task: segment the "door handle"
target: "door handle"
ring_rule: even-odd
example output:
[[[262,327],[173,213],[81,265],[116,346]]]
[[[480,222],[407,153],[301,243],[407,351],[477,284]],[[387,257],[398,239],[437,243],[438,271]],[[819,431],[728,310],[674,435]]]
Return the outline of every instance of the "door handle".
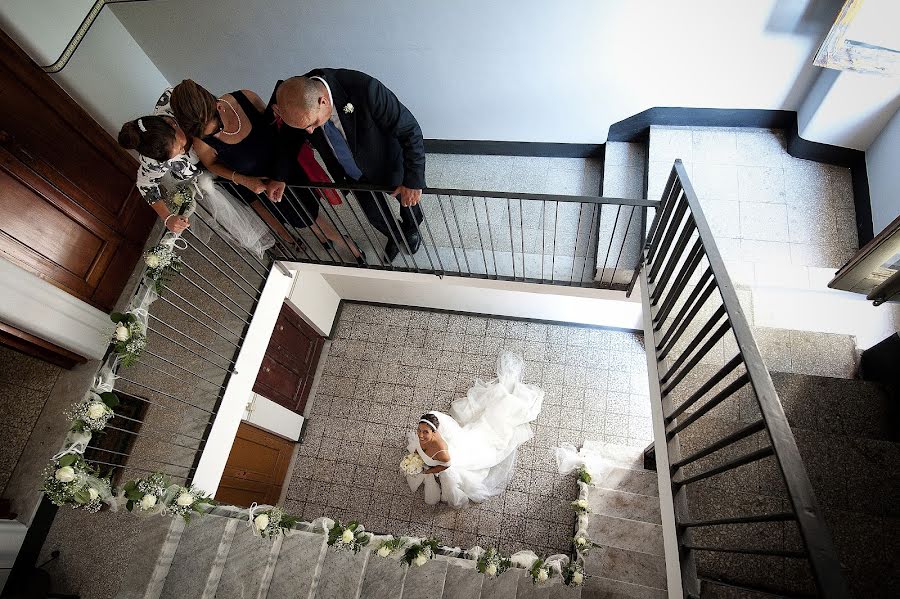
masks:
[[[279,331],[282,331],[283,329],[283,325],[279,325],[278,328]]]
[[[270,368],[269,367],[265,367],[264,369],[266,373],[270,372]]]

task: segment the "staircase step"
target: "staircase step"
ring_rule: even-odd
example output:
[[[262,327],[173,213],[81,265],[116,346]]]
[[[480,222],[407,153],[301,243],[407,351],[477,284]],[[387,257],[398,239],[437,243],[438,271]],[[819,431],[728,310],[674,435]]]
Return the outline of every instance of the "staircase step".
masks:
[[[480,573],[474,567],[464,567],[454,562],[456,561],[449,561],[443,592],[442,599],[471,599],[479,597],[481,594],[484,581],[484,575]]]
[[[666,590],[666,568],[664,556],[647,554],[614,547],[596,547],[585,556],[585,569],[588,573],[601,575],[606,578]]]
[[[791,330],[763,327],[753,327],[753,334],[767,367],[773,371],[851,379],[855,377],[858,363],[858,354],[854,337],[849,335]]]
[[[232,519],[208,515],[204,517],[196,517],[185,526],[162,589],[161,597],[177,597],[189,599],[213,596],[218,582],[218,577],[238,522]],[[208,583],[213,585],[207,590]],[[215,580],[210,580],[211,575]]]
[[[615,466],[610,466],[599,472],[592,472],[592,485],[601,488],[620,491],[654,497],[658,497],[659,493],[658,482],[658,476],[656,472],[647,470],[640,470]]]
[[[662,529],[661,525],[597,514],[592,514],[589,520],[588,535],[594,543],[603,546],[610,546],[657,555],[664,555]]]
[[[661,520],[659,498],[626,492],[595,488],[591,490],[588,501],[592,514],[598,514],[657,524],[661,524]]]
[[[542,584],[536,584],[531,577],[526,574],[519,578],[516,594],[516,599],[549,599],[551,588],[553,585],[553,581],[548,581]]]
[[[271,599],[279,599],[283,597],[290,597],[306,599],[311,599],[315,594],[319,573],[319,564],[324,560],[324,554],[327,549],[326,538],[323,534],[294,531],[283,539],[279,555],[269,587],[267,596]]]
[[[139,555],[130,561],[126,571],[125,578],[129,584],[124,588],[120,588],[117,595],[117,599],[157,599],[161,596],[166,577],[169,571],[185,526],[183,519],[171,519],[165,528],[155,525],[143,528],[141,532],[142,540],[147,547],[160,547],[155,554],[148,550],[146,555]],[[162,534],[162,539],[158,542],[153,538]]]
[[[444,589],[444,583],[448,568],[448,563],[443,560],[432,559],[422,566],[413,566],[408,569],[403,588],[402,599],[441,599]]]
[[[367,563],[370,557],[370,550],[364,550],[356,553],[328,548],[326,551],[315,595],[315,599],[350,599],[358,597]]]
[[[485,577],[483,583],[480,599],[515,599],[520,578],[526,575],[523,569],[513,568],[496,577]]]
[[[245,597],[266,596],[267,589],[261,589],[264,582],[268,585],[272,572],[268,565],[273,567],[282,543],[282,538],[270,540],[255,536],[245,522],[235,520],[238,525],[231,542],[217,590],[217,597]]]
[[[773,372],[772,379],[791,425],[834,435],[861,437],[890,441],[897,440],[898,431],[896,409],[884,387],[875,382],[798,374],[792,374]]]
[[[599,576],[589,576],[586,580],[581,595],[581,599],[666,599],[667,595],[666,591],[646,586],[619,581]]]
[[[591,440],[585,440],[582,447],[583,451],[601,455],[608,464],[622,468],[638,470],[643,471],[643,449],[638,447],[633,447]]]
[[[407,569],[399,559],[383,558],[376,555],[371,555],[364,574],[360,599],[400,599],[402,596]]]
[[[549,599],[581,599],[582,593],[583,585],[575,586],[567,586],[558,581],[551,586],[550,590]]]

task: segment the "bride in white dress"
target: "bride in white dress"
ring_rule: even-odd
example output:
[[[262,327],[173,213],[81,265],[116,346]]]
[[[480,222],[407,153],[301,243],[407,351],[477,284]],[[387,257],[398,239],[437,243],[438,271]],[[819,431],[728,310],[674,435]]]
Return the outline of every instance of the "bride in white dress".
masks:
[[[469,501],[480,502],[503,492],[513,476],[517,447],[534,437],[530,424],[540,412],[544,393],[539,387],[521,382],[524,360],[517,355],[505,351],[498,358],[497,372],[498,378],[487,383],[477,381],[464,398],[453,401],[449,414],[433,411],[426,414],[419,421],[416,432],[409,431],[409,451],[418,453],[428,468],[423,474],[408,477],[410,488],[414,491],[424,482],[426,503],[433,504],[443,501],[455,508],[464,507]]]

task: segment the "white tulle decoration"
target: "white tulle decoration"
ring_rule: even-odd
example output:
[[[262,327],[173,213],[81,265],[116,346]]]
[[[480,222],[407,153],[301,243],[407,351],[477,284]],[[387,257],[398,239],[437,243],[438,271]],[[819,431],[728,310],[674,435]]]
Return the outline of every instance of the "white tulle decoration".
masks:
[[[213,227],[219,229],[219,233],[234,244],[254,253],[261,260],[266,250],[274,245],[275,240],[268,227],[253,210],[218,185],[213,182],[212,178],[207,172],[198,177],[197,184],[203,193],[199,201],[210,214],[214,222],[208,223]]]

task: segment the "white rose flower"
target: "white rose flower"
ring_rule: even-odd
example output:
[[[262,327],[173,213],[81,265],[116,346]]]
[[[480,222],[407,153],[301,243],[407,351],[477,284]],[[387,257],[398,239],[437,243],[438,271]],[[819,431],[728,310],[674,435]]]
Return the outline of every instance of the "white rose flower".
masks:
[[[413,563],[417,566],[421,566],[428,562],[428,558],[425,554],[421,553],[414,559]]]
[[[348,530],[344,530],[341,536],[341,539],[343,542],[348,544],[353,542],[355,536],[352,530],[346,529]]]
[[[92,501],[96,500],[99,496],[99,494],[97,490],[93,488],[89,488],[88,490],[88,494],[90,499],[90,501]]]
[[[67,483],[72,482],[75,478],[75,473],[74,469],[70,466],[64,466],[55,471],[55,479],[61,482]]]
[[[583,574],[579,571],[575,571],[572,576],[572,582],[577,585],[580,585],[583,581]]]
[[[119,341],[126,341],[130,338],[131,334],[128,327],[121,323],[116,326],[115,333],[115,338]]]
[[[350,114],[354,111],[354,107],[352,103],[348,103],[344,106],[343,110],[345,114]]]
[[[587,540],[584,536],[580,536],[575,539],[575,541],[576,545],[580,546],[584,547],[583,546],[587,545]]]
[[[540,582],[545,582],[549,577],[548,571],[547,570],[542,568],[538,571],[537,576],[537,580]]]
[[[587,500],[583,499],[579,499],[574,502],[573,505],[578,508],[587,510],[586,509],[588,508],[588,504]]]
[[[383,546],[378,549],[377,554],[378,556],[383,557],[387,557],[390,555],[391,551],[388,547],[384,546]]]
[[[494,576],[497,572],[497,568],[495,564],[490,564],[485,568],[485,573],[490,576]]]
[[[254,521],[255,527],[256,525],[257,530],[261,531],[267,528],[270,522],[269,516],[264,513],[255,517]]]
[[[157,503],[157,496],[150,494],[145,494],[140,501],[140,505],[143,510],[149,510],[153,508]]]
[[[107,409],[106,405],[100,402],[92,402],[88,408],[86,413],[88,418],[92,420],[96,420],[100,418],[107,413]]]
[[[147,266],[152,269],[159,267],[160,263],[160,259],[157,255],[153,254],[148,254],[145,258],[145,262]]]
[[[178,506],[184,507],[191,506],[195,501],[195,497],[191,493],[183,492],[177,497],[176,502]]]

